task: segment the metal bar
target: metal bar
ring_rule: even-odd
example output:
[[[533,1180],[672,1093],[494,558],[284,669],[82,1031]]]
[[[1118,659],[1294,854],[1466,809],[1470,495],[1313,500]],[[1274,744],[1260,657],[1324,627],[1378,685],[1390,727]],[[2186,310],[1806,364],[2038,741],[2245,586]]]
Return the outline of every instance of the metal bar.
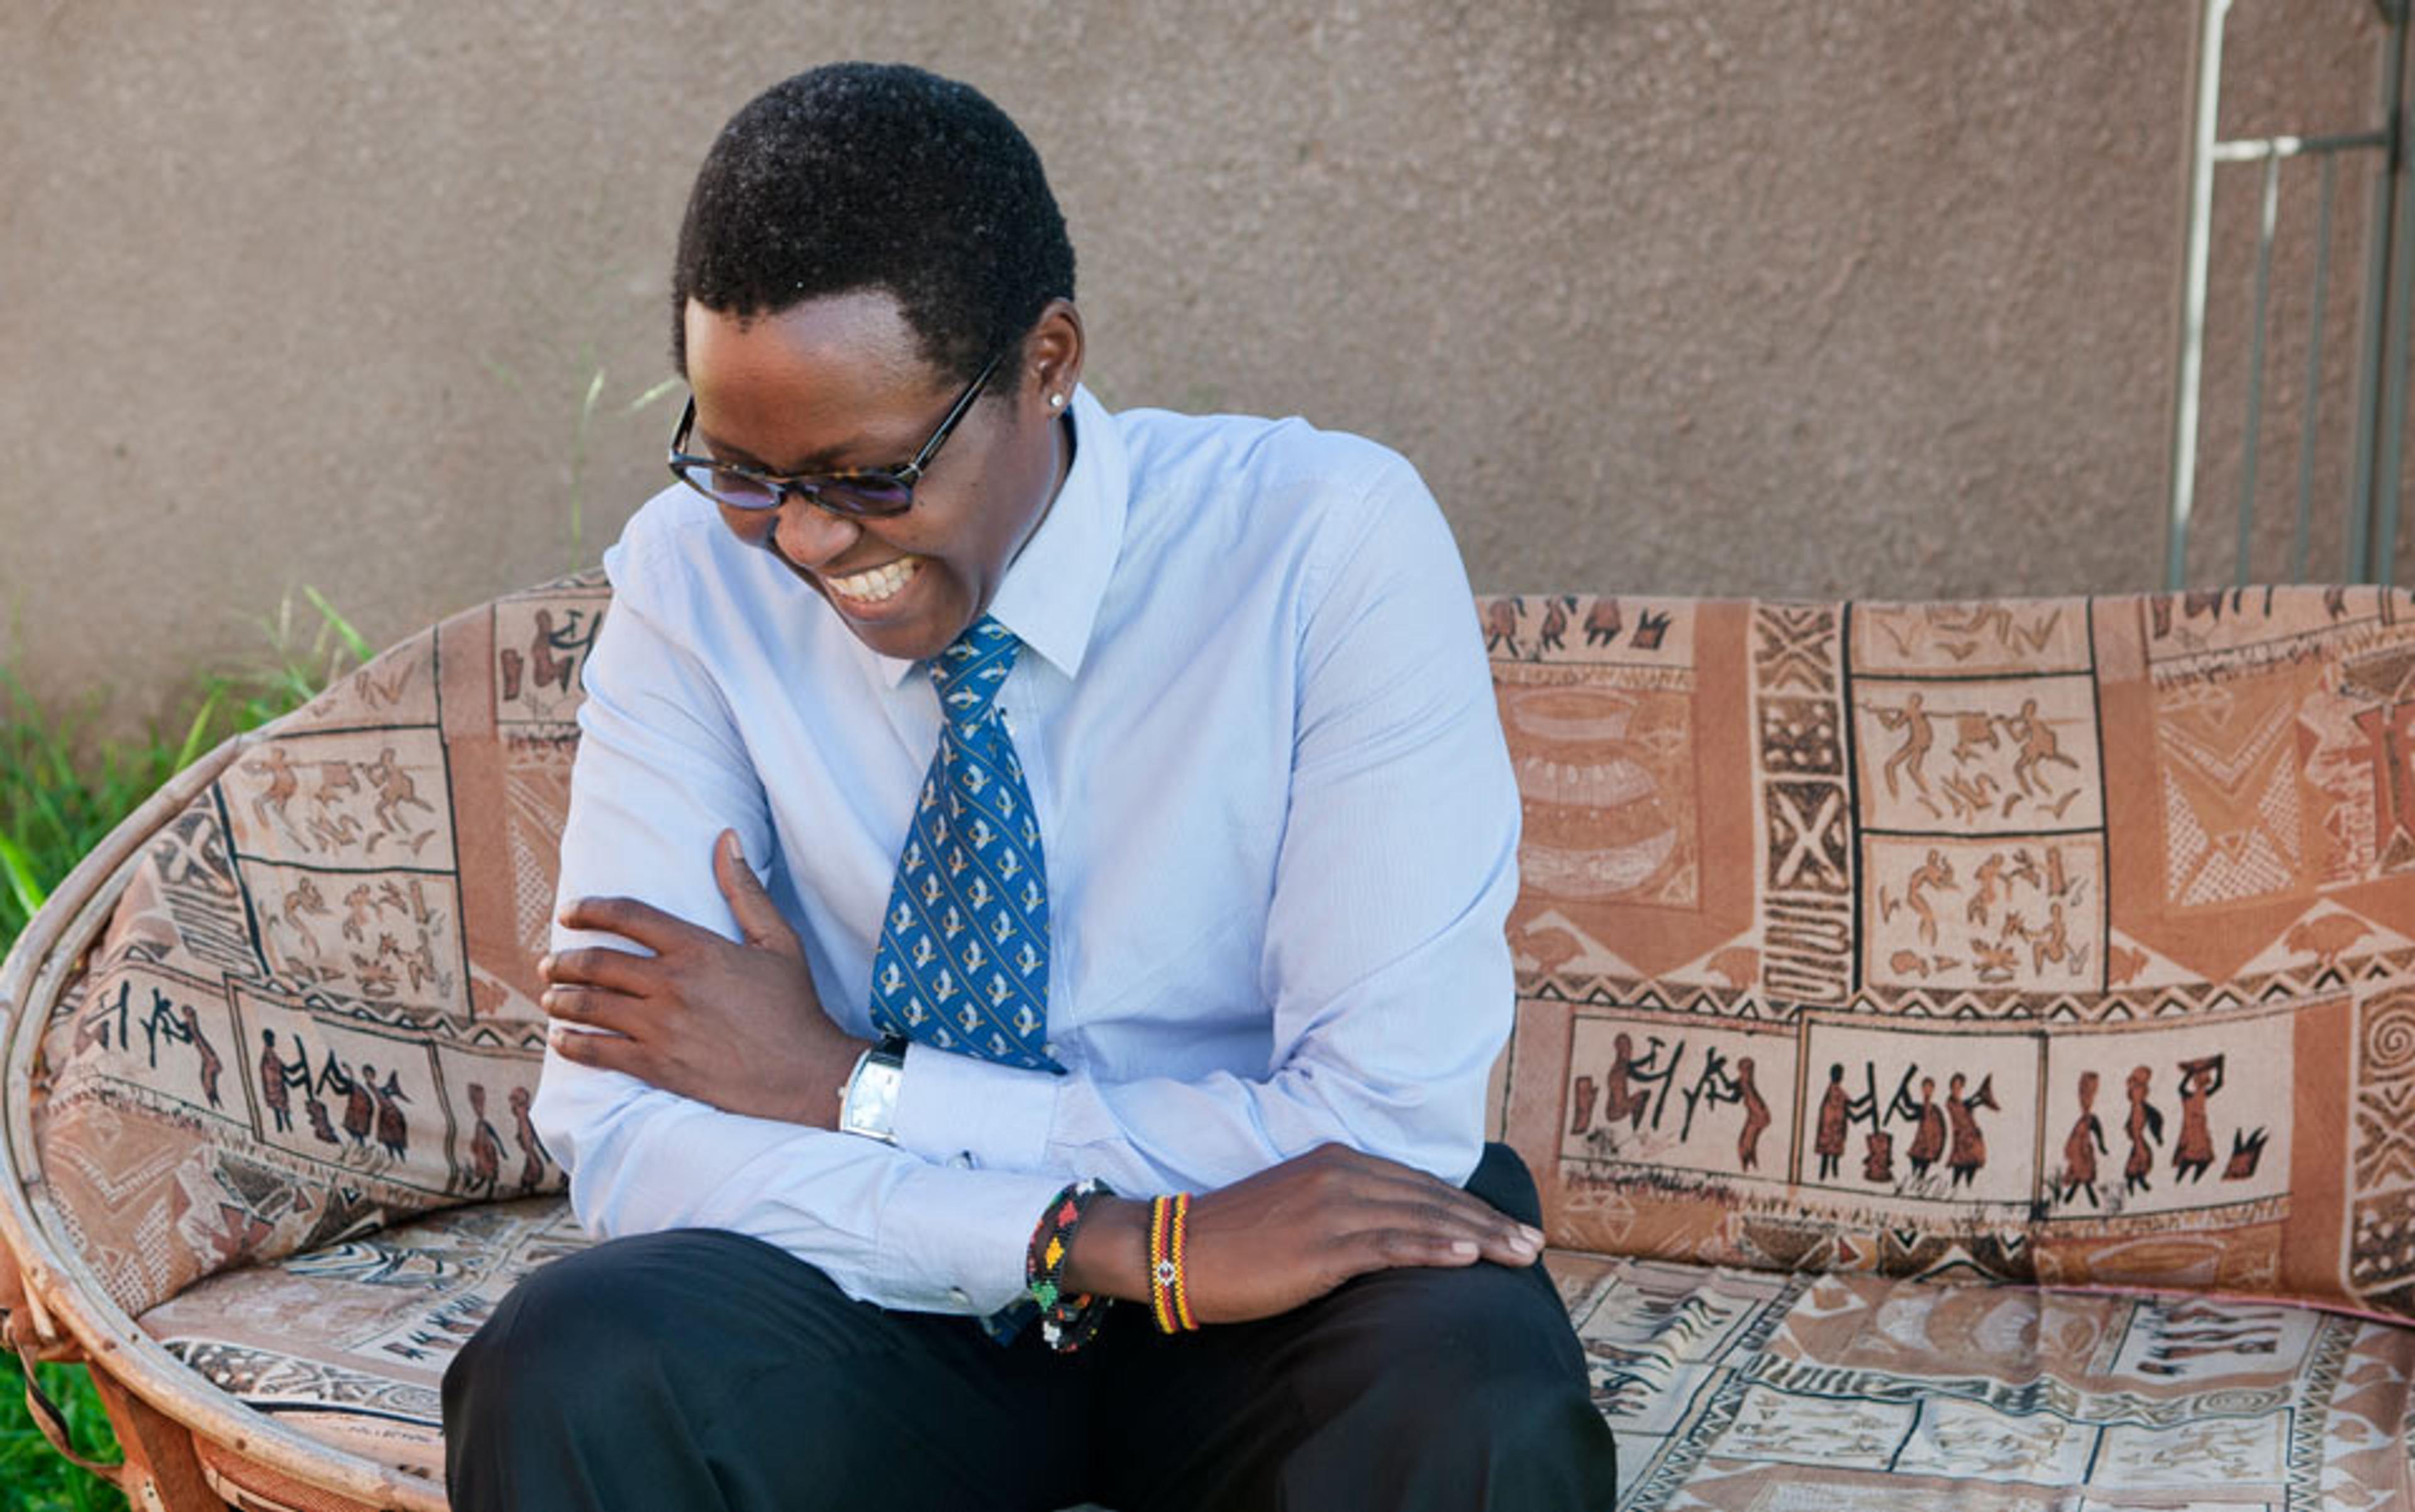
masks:
[[[2258,253],[2255,279],[2250,357],[2241,472],[2241,495],[2234,565],[2234,582],[2243,588],[2251,579],[2253,517],[2259,450],[2264,360],[2267,331],[2272,256],[2277,211],[2280,156],[2266,157],[2259,208]]]
[[[2289,580],[2306,581],[2310,563],[2312,501],[2317,443],[2319,436],[2319,400],[2329,263],[2337,160],[2329,157],[2322,159],[2312,292],[2306,382],[2302,413],[2297,516],[2290,559]]]
[[[2401,512],[2401,472],[2407,390],[2410,278],[2415,278],[2415,196],[2408,193],[2403,172],[2395,192],[2400,218],[2392,235],[2393,263],[2378,425],[2380,444],[2375,463],[2372,502],[2374,531],[2370,580],[2386,586],[2392,581]]]
[[[2344,544],[2343,580],[2360,583],[2369,578],[2376,437],[2379,416],[2378,407],[2392,235],[2396,220],[2394,192],[2402,146],[2400,132],[2404,78],[2404,7],[2388,12],[2392,31],[2385,48],[2381,88],[2390,143],[2374,180],[2366,237],[2367,262],[2354,395],[2355,431],[2351,453],[2351,485]]]
[[[2224,26],[2230,0],[2202,0],[2197,39],[2198,63],[2185,229],[2180,340],[2169,467],[2165,587],[2175,591],[2184,587],[2189,524],[2194,505],[2194,481],[2202,365],[2214,145]]]
[[[2366,132],[2316,137],[2279,136],[2266,139],[2244,139],[2214,142],[2210,150],[2216,162],[2253,161],[2273,157],[2292,157],[2303,155],[2326,155],[2347,150],[2388,147],[2390,138],[2384,129]]]
[[[2392,191],[2395,213],[2392,237],[2392,270],[2387,307],[2389,325],[2378,424],[2380,444],[2375,466],[2373,509],[2376,538],[2372,560],[2372,580],[2386,585],[2392,580],[2400,520],[2401,460],[2407,401],[2408,358],[2410,315],[2415,309],[2415,196],[2408,193],[2408,161],[2404,126],[2407,26],[2403,11],[2393,24],[2392,83],[2396,97],[2392,117],[2399,136],[2392,157]]]

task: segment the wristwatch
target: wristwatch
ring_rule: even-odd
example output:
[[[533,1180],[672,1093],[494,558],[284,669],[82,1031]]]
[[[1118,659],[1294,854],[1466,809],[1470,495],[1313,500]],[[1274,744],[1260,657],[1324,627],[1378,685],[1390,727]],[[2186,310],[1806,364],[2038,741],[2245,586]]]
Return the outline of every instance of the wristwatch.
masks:
[[[860,1056],[843,1090],[838,1130],[895,1145],[894,1126],[908,1038],[892,1033],[865,1050]]]

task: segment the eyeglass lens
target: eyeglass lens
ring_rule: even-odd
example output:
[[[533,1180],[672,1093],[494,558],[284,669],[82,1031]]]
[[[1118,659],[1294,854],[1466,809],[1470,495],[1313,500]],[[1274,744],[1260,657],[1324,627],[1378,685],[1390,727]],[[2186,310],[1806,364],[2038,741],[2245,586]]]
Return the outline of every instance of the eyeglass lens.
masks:
[[[789,488],[820,506],[843,514],[898,513],[909,504],[912,488],[902,479],[881,472],[867,472],[811,480],[794,480]],[[698,489],[732,507],[752,510],[774,508],[780,502],[781,489],[771,482],[742,472],[689,462],[681,468],[682,476]]]

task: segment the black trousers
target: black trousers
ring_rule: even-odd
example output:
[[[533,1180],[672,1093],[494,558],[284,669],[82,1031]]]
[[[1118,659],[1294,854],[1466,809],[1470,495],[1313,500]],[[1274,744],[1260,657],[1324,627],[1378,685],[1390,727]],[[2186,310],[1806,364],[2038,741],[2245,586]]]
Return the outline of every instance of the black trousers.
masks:
[[[968,1319],[891,1310],[848,1298],[818,1270],[767,1243],[702,1229],[612,1240],[532,1273],[447,1370],[442,1396],[451,1502],[458,1512],[495,1509],[911,1508],[1043,1512],[1092,1500],[1120,1512],[1372,1511],[1607,1512],[1615,1493],[1610,1432],[1590,1401],[1583,1357],[1543,1268],[1396,1269],[1369,1275],[1282,1317],[1165,1338],[1141,1307],[1117,1306],[1098,1339],[1072,1355],[1051,1354],[1033,1331],[1001,1348]],[[1529,1223],[1540,1220],[1533,1180],[1512,1151],[1492,1145],[1468,1189]]]

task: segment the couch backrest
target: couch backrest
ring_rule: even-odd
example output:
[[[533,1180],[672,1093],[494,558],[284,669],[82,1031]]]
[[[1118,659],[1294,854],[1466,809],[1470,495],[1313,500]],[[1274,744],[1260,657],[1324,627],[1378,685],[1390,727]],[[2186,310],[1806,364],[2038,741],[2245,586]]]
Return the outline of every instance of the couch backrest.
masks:
[[[1739,1265],[2193,1286],[2415,1310],[2415,619],[2403,593],[2310,589],[2150,598],[1927,605],[1761,604],[1528,595],[1478,601],[1525,809],[1522,892],[1510,921],[1521,998],[1496,1115],[1541,1179],[1555,1244]],[[414,636],[265,733],[141,851],[106,936],[48,1025],[38,1128],[52,1193],[117,1301],[136,1313],[203,1275],[441,1205],[561,1184],[521,1115],[543,1044],[535,995],[574,741],[578,667],[609,598],[593,575],[510,596]]]
[[[83,975],[63,994],[43,1034],[44,1095],[35,1113],[44,1179],[81,1251],[120,1306],[135,1314],[216,1270],[286,1254],[440,1206],[562,1187],[525,1115],[543,1055],[535,962],[545,950],[576,732],[578,671],[609,597],[599,572],[501,599],[412,637],[262,733],[128,862],[125,891]]]
[[[1948,605],[1724,603],[1529,596],[1483,602],[1499,696],[1525,802],[1522,893],[1510,923],[1522,986],[1501,1125],[1541,1176],[1557,1244],[1738,1265],[2231,1289],[2415,1312],[2415,632],[2408,595],[2363,587]]]

